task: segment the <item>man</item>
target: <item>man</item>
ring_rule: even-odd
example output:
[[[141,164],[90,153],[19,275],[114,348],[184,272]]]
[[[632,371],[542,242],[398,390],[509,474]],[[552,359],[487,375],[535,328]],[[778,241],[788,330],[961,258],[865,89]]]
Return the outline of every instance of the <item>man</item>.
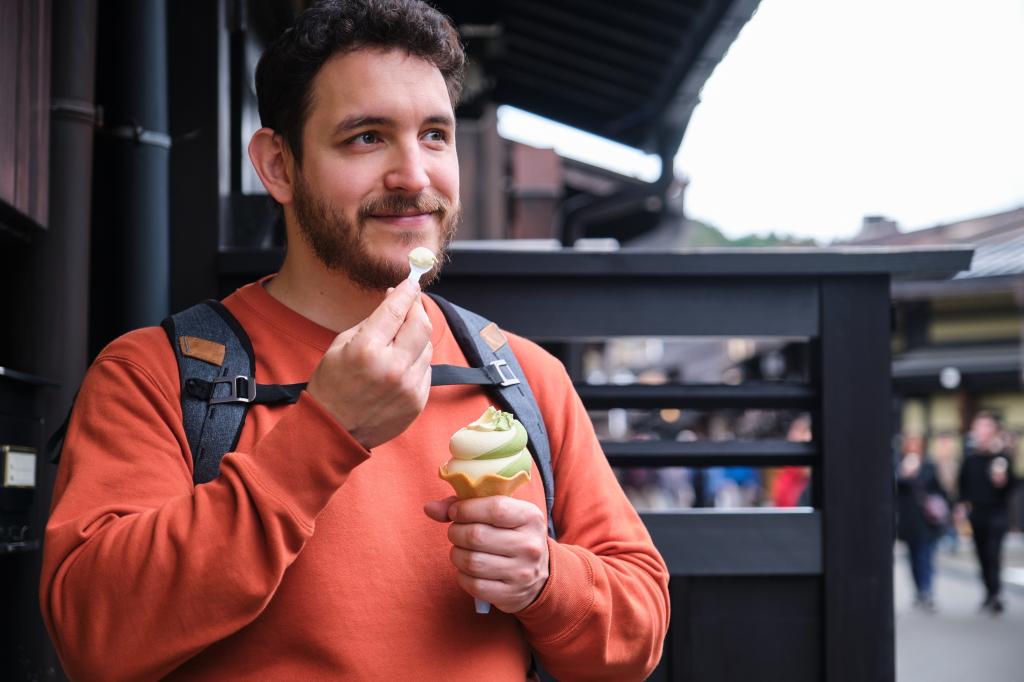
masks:
[[[509,334],[547,425],[555,470],[557,543],[547,537],[543,489],[538,475],[512,497],[455,501],[436,473],[451,434],[483,413],[490,400],[477,386],[430,387],[430,364],[467,364],[437,306],[405,278],[408,251],[418,245],[442,252],[454,231],[459,202],[454,113],[464,60],[457,34],[444,16],[414,0],[335,0],[305,12],[292,29],[267,49],[256,72],[262,124],[250,142],[250,157],[268,192],[283,208],[289,247],[280,273],[232,293],[224,302],[252,338],[260,383],[309,383],[296,405],[251,407],[235,451],[224,456],[218,479],[194,487],[191,455],[184,431],[175,357],[159,327],[132,332],[105,348],[85,378],[68,431],[47,532],[41,590],[43,615],[69,675],[84,679],[236,679],[525,680],[532,650],[551,673],[562,679],[643,679],[657,663],[668,621],[667,570],[639,519],[621,492],[598,446],[591,424],[561,365],[537,346]],[[495,611],[475,615],[472,596],[492,602]]]
[[[1009,506],[1015,482],[1012,464],[1006,452],[1006,446],[998,420],[993,413],[982,411],[975,415],[971,425],[968,450],[961,467],[958,479],[959,496],[967,511],[986,595],[981,609],[994,615],[1003,612],[1005,605],[1001,597],[1001,580],[1002,546],[1010,524]]]

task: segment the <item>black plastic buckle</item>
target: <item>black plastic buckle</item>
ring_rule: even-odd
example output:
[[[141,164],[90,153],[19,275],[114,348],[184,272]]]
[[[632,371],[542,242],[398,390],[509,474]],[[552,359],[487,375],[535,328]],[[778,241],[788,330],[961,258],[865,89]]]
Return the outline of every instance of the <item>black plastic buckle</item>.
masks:
[[[240,375],[233,378],[218,378],[210,382],[211,386],[211,396],[209,400],[209,404],[238,403],[250,403],[255,399],[256,391],[256,383],[254,379],[250,377]],[[228,384],[230,391],[229,395],[221,397],[214,397],[213,395],[216,391],[216,384]]]
[[[519,384],[521,382],[508,367],[507,363],[504,359],[499,359],[487,364],[494,368],[500,380],[500,386],[505,387]]]

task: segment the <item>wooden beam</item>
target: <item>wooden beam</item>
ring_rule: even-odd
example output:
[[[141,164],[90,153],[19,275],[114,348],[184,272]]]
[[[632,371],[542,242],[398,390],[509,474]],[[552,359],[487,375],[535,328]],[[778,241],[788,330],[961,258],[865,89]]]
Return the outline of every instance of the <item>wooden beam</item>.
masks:
[[[888,301],[889,277],[882,276],[822,278],[821,288],[820,376],[822,405],[817,435],[822,447],[819,483],[824,506],[824,678],[832,682],[859,681],[893,682],[895,675],[892,567],[894,532],[894,470],[890,443],[891,429],[889,358],[890,323]]]

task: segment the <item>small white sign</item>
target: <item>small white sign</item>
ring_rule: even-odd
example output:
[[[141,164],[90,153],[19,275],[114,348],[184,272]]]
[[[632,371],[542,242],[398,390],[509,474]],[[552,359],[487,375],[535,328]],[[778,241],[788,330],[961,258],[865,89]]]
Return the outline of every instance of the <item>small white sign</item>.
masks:
[[[13,447],[5,446],[2,453],[4,458],[3,477],[3,487],[35,488],[36,482],[36,455],[34,451],[27,449],[20,449]]]

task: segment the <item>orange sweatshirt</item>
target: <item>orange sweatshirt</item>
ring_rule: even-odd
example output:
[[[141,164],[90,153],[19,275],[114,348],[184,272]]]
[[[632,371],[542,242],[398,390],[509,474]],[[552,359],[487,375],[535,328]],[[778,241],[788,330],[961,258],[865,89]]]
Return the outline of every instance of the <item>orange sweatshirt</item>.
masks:
[[[254,406],[249,412],[236,451],[223,457],[219,479],[194,488],[189,449],[183,426],[175,358],[163,330],[153,327],[126,334],[104,350],[86,375],[68,431],[46,535],[40,594],[43,616],[68,674],[75,679],[301,680],[340,679],[405,680],[524,680],[532,647],[550,672],[561,679],[641,679],[657,664],[668,621],[667,570],[642,523],[615,481],[583,408],[559,362],[531,342],[509,335],[540,406],[550,435],[557,490],[554,513],[560,539],[550,542],[550,579],[536,601],[518,614],[475,615],[472,598],[457,586],[445,526],[424,516],[423,503],[452,494],[437,474],[451,434],[480,415],[490,402],[479,386],[433,387],[426,409],[401,436],[367,452],[307,392],[292,406]],[[277,302],[258,284],[248,285],[223,301],[252,337],[260,383],[296,383],[306,381],[335,335]],[[434,363],[467,364],[438,307],[423,297],[433,328]],[[543,487],[537,474],[515,494],[544,508]]]

